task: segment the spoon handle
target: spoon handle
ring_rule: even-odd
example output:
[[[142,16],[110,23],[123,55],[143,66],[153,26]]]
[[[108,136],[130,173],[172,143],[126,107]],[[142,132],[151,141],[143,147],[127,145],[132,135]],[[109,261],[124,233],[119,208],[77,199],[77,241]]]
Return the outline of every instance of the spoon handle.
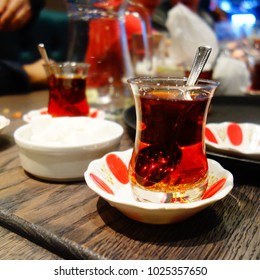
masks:
[[[38,49],[40,53],[41,56],[44,60],[47,65],[50,64],[50,63],[46,50],[44,46],[45,45],[41,43],[39,44],[38,45]]]
[[[211,52],[212,48],[208,46],[200,46],[197,50],[194,60],[192,65],[190,74],[187,80],[187,81],[186,85],[191,86],[195,84],[196,84],[197,80],[205,65]]]

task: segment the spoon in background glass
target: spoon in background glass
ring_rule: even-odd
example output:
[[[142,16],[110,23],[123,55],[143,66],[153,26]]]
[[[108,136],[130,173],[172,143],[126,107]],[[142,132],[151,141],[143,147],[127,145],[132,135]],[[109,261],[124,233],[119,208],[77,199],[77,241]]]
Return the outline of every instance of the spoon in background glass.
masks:
[[[55,71],[53,67],[49,66],[52,64],[52,66],[54,62],[50,60],[48,56],[45,48],[43,43],[39,43],[41,44],[38,44],[38,49],[40,53],[41,56],[45,62],[45,67],[44,67],[46,71],[48,74],[48,76],[52,74],[54,74]]]
[[[49,65],[50,63],[50,61],[47,54],[46,50],[44,46],[45,45],[41,43],[39,44],[38,45],[38,49],[42,58],[43,58],[46,64]]]

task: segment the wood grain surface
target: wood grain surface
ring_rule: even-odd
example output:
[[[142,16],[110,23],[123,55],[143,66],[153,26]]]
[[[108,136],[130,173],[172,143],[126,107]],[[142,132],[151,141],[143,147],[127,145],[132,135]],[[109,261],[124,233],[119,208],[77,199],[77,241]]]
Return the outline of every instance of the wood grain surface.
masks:
[[[17,234],[3,227],[0,227],[0,260],[25,260],[23,259],[30,260],[61,260],[62,258],[46,249],[43,248],[35,243],[30,241],[24,237]]]
[[[259,183],[241,183],[240,178],[235,178],[235,187],[227,197],[188,220],[177,224],[160,226],[139,223],[129,219],[119,212],[87,187],[84,181],[71,183],[54,183],[41,181],[31,176],[22,169],[18,155],[18,150],[13,139],[13,131],[23,123],[22,119],[15,117],[17,112],[25,113],[29,110],[45,106],[47,98],[47,92],[37,92],[22,96],[0,97],[0,113],[10,117],[12,122],[0,137],[0,225],[8,229],[6,235],[4,229],[0,233],[6,238],[0,238],[0,245],[6,252],[1,249],[0,258],[4,259],[10,246],[4,246],[10,235],[17,247],[17,258],[22,259],[39,258],[54,259],[58,258],[73,259],[188,259],[260,259],[259,230],[260,219],[259,214]],[[125,132],[119,150],[124,150],[132,147],[133,143]],[[50,251],[49,255],[45,255],[30,245],[31,241],[44,250]]]

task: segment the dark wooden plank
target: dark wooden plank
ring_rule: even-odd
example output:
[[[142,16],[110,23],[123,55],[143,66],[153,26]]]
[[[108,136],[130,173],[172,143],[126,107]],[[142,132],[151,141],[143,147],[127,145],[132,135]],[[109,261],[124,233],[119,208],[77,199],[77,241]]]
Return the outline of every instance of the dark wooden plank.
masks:
[[[5,228],[0,227],[0,260],[57,260],[62,260],[62,258],[46,249],[42,247],[15,233]]]

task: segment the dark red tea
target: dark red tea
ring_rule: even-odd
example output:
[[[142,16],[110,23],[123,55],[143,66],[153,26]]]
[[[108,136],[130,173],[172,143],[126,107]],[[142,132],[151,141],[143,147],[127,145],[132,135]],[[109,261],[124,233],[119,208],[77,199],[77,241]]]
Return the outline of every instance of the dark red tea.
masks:
[[[208,105],[209,97],[201,94],[191,94],[193,100],[171,99],[170,94],[163,92],[149,92],[149,94],[145,94],[136,98],[137,126],[135,148],[130,162],[129,171],[130,180],[131,184],[147,190],[163,192],[183,192],[190,188],[201,187],[206,188],[207,180],[208,165],[203,140],[203,127],[205,124],[205,111]]]
[[[89,113],[89,106],[87,102],[85,90],[86,88],[86,76],[82,77],[79,75],[66,75],[56,76],[52,75],[48,77],[50,92],[49,96],[48,113],[55,117],[62,116],[87,116]]]
[[[254,67],[253,66],[251,77],[252,81],[251,88],[254,90],[260,90],[260,60],[258,61],[256,61]]]
[[[89,87],[97,88],[109,85],[112,85],[118,87],[122,86],[122,78],[124,75],[124,60],[122,54],[121,46],[119,38],[121,33],[120,26],[118,20],[113,17],[103,18],[92,19],[89,24],[89,39],[88,48],[86,54],[85,60],[90,66],[87,78],[87,82]]]

